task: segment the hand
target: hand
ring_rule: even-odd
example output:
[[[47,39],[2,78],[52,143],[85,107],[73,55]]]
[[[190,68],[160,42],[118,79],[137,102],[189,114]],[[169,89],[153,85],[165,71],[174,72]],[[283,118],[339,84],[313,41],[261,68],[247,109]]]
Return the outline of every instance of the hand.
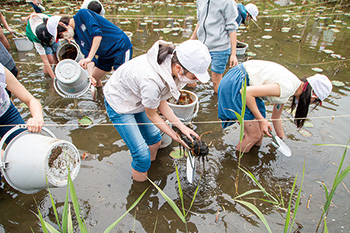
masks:
[[[90,76],[90,80],[92,85],[95,86],[96,86],[97,82],[95,78],[92,76]]]
[[[182,133],[188,137],[192,142],[193,140],[191,136],[192,135],[196,137],[197,138],[199,138],[199,135],[191,129],[185,126],[184,128],[180,129]],[[177,141],[185,147],[185,148],[190,149],[186,143],[179,137],[181,136],[178,136],[176,141]]]
[[[231,54],[230,59],[230,66],[231,68],[237,65],[238,65],[238,60],[236,55],[235,54]]]
[[[91,59],[89,58],[85,58],[81,60],[77,63],[82,67],[82,68],[87,69],[87,65],[91,62]]]
[[[8,31],[13,35],[14,35],[15,31],[12,29],[10,27]]]
[[[27,123],[27,127],[28,131],[37,133],[41,132],[42,128],[44,124],[44,123],[43,119],[31,118],[29,119],[28,119]]]
[[[259,121],[261,131],[265,134],[269,136],[270,137],[272,136],[269,132],[270,129],[272,131],[273,130],[271,125],[270,124],[266,119],[263,119]]]

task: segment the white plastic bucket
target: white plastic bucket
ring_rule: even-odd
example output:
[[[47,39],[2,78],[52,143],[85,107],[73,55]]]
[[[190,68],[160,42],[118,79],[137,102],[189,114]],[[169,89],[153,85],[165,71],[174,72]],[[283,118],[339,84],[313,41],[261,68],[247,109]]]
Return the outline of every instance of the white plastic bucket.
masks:
[[[239,42],[238,40],[236,50],[236,55],[244,55],[248,47],[248,44],[243,42]]]
[[[56,55],[59,62],[60,61],[67,59],[71,59],[77,61],[77,62],[84,58],[83,54],[81,53],[79,45],[74,41],[67,42],[69,41],[66,40],[62,42],[61,41],[57,49]]]
[[[60,95],[65,98],[76,98],[86,93],[89,88],[91,84],[88,72],[84,69],[75,61],[71,59],[64,59],[58,63],[55,69],[55,73],[56,77],[54,81],[54,87],[56,91]]]
[[[128,31],[123,32],[127,35],[130,41],[132,40],[133,33]]]
[[[179,92],[183,93],[187,93],[190,97],[192,101],[192,103],[183,105],[177,104],[175,104],[168,102],[168,104],[173,111],[176,116],[182,121],[184,122],[188,122],[192,120],[192,118],[196,117],[199,109],[199,103],[198,98],[196,94],[190,91],[186,90],[182,90]]]
[[[22,132],[13,138],[6,148],[1,161],[1,170],[8,184],[15,189],[21,192],[28,194],[35,193],[47,187],[46,179],[47,177],[48,187],[62,187],[67,185],[68,173],[68,167],[70,170],[70,174],[73,181],[78,174],[80,169],[80,156],[76,147],[68,141],[57,139],[53,133],[44,127],[41,129],[49,135],[48,137],[41,133],[32,133],[28,131]],[[1,140],[1,148],[3,148],[6,139],[10,135],[21,128],[17,126],[6,133]]]
[[[160,148],[164,148],[168,146],[172,143],[172,138],[170,136],[163,132],[161,132],[161,143]],[[172,127],[172,125],[167,119],[166,123],[171,127]]]
[[[33,43],[26,37],[22,37],[20,38],[13,38],[14,41],[17,49],[19,51],[28,51],[33,49]]]

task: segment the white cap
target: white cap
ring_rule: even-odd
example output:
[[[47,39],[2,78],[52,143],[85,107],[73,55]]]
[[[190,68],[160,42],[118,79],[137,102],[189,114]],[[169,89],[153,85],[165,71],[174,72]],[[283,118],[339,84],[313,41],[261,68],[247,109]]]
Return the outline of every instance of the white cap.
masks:
[[[57,30],[58,24],[61,18],[61,16],[53,16],[49,18],[46,25],[48,31],[54,38],[55,42],[59,41],[57,39]]]
[[[182,66],[187,70],[196,76],[196,77],[200,82],[205,83],[209,81],[210,77],[208,72],[208,68],[211,62],[211,57],[208,49],[203,43],[198,40],[187,40],[175,48],[176,54],[179,61]]]
[[[245,7],[247,11],[250,15],[254,21],[257,21],[257,17],[256,19],[257,15],[258,17],[259,11],[256,5],[252,3],[250,3],[245,6]]]
[[[311,86],[314,92],[321,101],[328,97],[332,90],[332,83],[328,78],[327,76],[319,74],[315,74],[315,75],[308,78],[307,79],[307,80]]]

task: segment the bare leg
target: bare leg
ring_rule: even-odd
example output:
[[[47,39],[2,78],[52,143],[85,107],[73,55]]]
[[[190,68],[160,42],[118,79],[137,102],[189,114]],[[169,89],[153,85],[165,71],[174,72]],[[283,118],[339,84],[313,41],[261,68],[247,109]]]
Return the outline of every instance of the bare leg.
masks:
[[[136,170],[132,168],[132,174],[133,180],[140,182],[143,182],[147,180],[147,174],[148,176],[147,172],[142,173],[137,171]]]
[[[10,49],[10,45],[7,39],[3,33],[2,29],[0,27],[0,41],[9,52],[10,52],[11,48]]]
[[[223,76],[223,74],[219,74],[212,71],[211,75],[212,81],[214,88],[214,92],[217,93],[218,91],[219,85],[221,80]]]
[[[161,144],[161,141],[158,142],[154,144],[149,146],[149,148],[151,156],[151,161],[154,161],[156,158],[158,150]]]
[[[96,80],[96,87],[102,87],[102,78],[106,72],[106,71],[100,69],[95,66],[93,69],[92,77]]]
[[[239,142],[237,145],[236,149],[241,152],[249,152],[251,148],[255,145],[259,146],[260,144],[261,146],[263,136],[262,131],[261,133],[259,122],[255,121],[248,121],[250,122],[245,122],[244,127],[244,134],[242,142]]]

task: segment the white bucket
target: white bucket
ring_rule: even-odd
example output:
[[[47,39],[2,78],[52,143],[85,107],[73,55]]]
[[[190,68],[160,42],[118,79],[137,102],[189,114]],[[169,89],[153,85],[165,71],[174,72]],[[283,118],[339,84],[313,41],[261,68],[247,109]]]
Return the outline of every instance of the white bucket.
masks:
[[[161,143],[160,148],[164,148],[168,146],[172,143],[172,138],[170,136],[163,132],[161,132]],[[166,123],[171,127],[172,127],[172,125],[167,119]]]
[[[236,50],[236,55],[244,55],[248,47],[248,44],[243,42],[239,42],[238,40]]]
[[[20,38],[13,38],[14,41],[17,49],[19,51],[28,51],[33,49],[33,43],[26,37],[22,37]]]
[[[70,174],[73,181],[76,177],[80,169],[80,156],[76,147],[68,141],[57,139],[53,133],[44,127],[42,130],[50,136],[46,136],[40,133],[32,133],[28,131],[22,132],[13,138],[6,148],[1,161],[1,170],[8,184],[15,189],[21,192],[28,194],[36,193],[42,189],[49,187],[62,187],[67,185],[68,173],[68,167],[70,170]],[[17,126],[6,133],[1,140],[1,148],[3,148],[6,139],[10,135],[21,128]],[[46,183],[46,177],[48,183]]]
[[[127,35],[130,41],[132,40],[133,33],[128,31],[123,32]]]
[[[189,94],[190,97],[192,101],[192,103],[183,105],[177,104],[173,104],[169,102],[168,103],[168,104],[173,111],[176,116],[182,121],[184,122],[188,122],[192,120],[192,118],[196,117],[199,109],[199,103],[198,98],[196,94],[190,91],[186,90],[182,90],[179,92]],[[195,109],[195,113],[194,111]]]
[[[91,84],[88,72],[84,69],[75,61],[71,59],[64,59],[58,63],[55,69],[55,73],[56,77],[54,81],[54,87],[56,91],[60,95],[65,98],[76,98],[86,93],[88,90]]]
[[[83,54],[81,53],[79,45],[74,41],[67,42],[69,41],[66,40],[62,42],[61,41],[57,49],[56,55],[59,62],[65,59],[71,59],[77,61],[77,62],[84,58]]]

